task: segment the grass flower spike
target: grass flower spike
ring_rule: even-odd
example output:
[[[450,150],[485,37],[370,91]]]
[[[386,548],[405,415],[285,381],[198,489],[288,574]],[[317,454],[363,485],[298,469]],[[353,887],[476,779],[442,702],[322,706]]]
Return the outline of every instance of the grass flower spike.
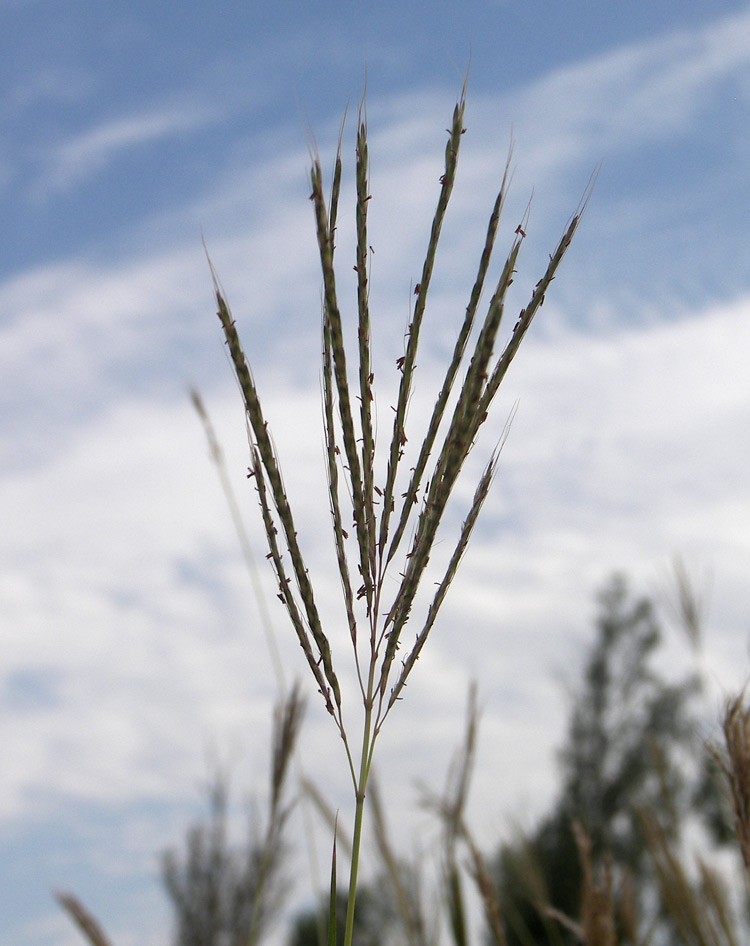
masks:
[[[351,946],[364,806],[375,744],[383,723],[402,693],[438,616],[490,489],[504,436],[488,458],[448,562],[409,647],[404,638],[453,490],[505,374],[538,310],[579,225],[587,196],[569,223],[500,354],[495,356],[506,301],[527,227],[526,216],[517,227],[483,318],[479,313],[510,177],[510,157],[491,213],[473,289],[427,425],[417,440],[407,429],[407,410],[412,394],[420,339],[429,329],[428,302],[438,247],[456,175],[464,128],[465,101],[463,92],[453,112],[431,229],[402,355],[397,359],[398,385],[392,429],[383,457],[384,479],[378,479],[369,281],[368,211],[370,203],[368,133],[364,106],[358,112],[355,153],[356,243],[353,256],[356,275],[356,340],[350,342],[339,302],[335,263],[337,217],[342,175],[341,136],[336,154],[330,197],[326,202],[320,159],[314,154],[309,180],[323,285],[322,342],[322,389],[324,437],[330,511],[345,613],[361,699],[362,727],[355,742],[349,728],[329,635],[322,625],[312,582],[299,545],[292,509],[254,380],[228,305],[212,268],[219,317],[244,402],[250,439],[250,475],[256,489],[278,591],[321,695],[343,741],[354,788],[355,812],[345,943]],[[356,358],[357,372],[350,374],[347,358]],[[406,461],[410,441],[418,445]]]

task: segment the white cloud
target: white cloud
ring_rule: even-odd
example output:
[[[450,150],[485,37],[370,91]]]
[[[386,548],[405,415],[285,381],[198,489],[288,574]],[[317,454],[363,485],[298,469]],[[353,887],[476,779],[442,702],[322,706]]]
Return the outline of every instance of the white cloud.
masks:
[[[594,151],[603,157],[616,151],[620,156],[630,154],[647,142],[670,141],[696,127],[696,123],[706,119],[712,104],[726,95],[724,83],[730,82],[737,92],[743,88],[750,65],[750,13],[743,11],[698,29],[668,34],[644,43],[627,46],[580,63],[553,70],[538,81],[506,98],[507,119],[513,120],[520,146],[532,139],[537,142],[536,150],[523,157],[523,173],[536,182],[552,169],[583,160]]]
[[[4,597],[17,630],[6,653],[6,672],[29,667],[58,672],[57,705],[10,712],[4,725],[9,778],[5,815],[22,815],[26,788],[53,783],[67,793],[103,799],[161,792],[175,774],[201,759],[195,734],[240,738],[250,718],[262,719],[272,684],[250,597],[212,472],[203,458],[201,434],[186,402],[164,405],[130,399],[86,423],[57,459],[29,475],[6,478],[3,498],[8,560],[16,564],[4,577]],[[737,564],[748,553],[741,523],[750,517],[750,501],[735,446],[750,419],[741,352],[747,350],[747,301],[698,314],[673,325],[620,329],[614,338],[593,338],[574,332],[528,343],[507,383],[506,407],[520,394],[521,405],[476,544],[458,577],[443,624],[435,633],[433,656],[423,658],[393,725],[434,746],[434,712],[459,715],[469,674],[481,671],[480,682],[491,695],[493,726],[501,725],[520,673],[532,688],[548,689],[548,667],[560,661],[561,629],[580,628],[581,606],[610,568],[629,567],[642,577],[678,552],[707,557],[729,584],[737,619],[744,612]],[[326,611],[337,600],[337,585],[327,554],[328,536],[316,391],[278,386],[265,397],[301,536]],[[240,474],[245,465],[239,418],[231,387],[218,405],[219,420],[262,558],[256,511]],[[530,740],[549,745],[550,692],[523,724]],[[283,653],[303,673],[296,645],[280,620]],[[457,626],[462,628],[461,661],[452,656]]]
[[[133,115],[104,120],[94,127],[62,141],[50,148],[46,170],[37,190],[45,196],[54,191],[68,188],[94,174],[126,152],[195,131],[220,120],[223,114],[220,108],[205,106],[198,102],[159,108]]]
[[[30,74],[23,77],[16,77],[15,87],[7,92],[0,109],[3,116],[17,117],[41,104],[65,104],[82,99],[85,94],[92,92],[94,85],[92,78],[79,68],[65,68],[50,63],[40,66]]]

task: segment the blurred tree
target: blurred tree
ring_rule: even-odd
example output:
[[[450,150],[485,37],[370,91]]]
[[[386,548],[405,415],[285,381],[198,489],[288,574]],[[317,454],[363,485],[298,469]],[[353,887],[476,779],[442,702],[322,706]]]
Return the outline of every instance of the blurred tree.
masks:
[[[554,917],[579,918],[581,907],[582,873],[572,823],[579,822],[589,839],[592,864],[601,867],[610,860],[620,884],[622,922],[634,912],[657,919],[658,909],[650,882],[652,867],[640,812],[647,811],[657,817],[668,837],[676,840],[687,814],[704,814],[719,824],[718,786],[704,777],[701,765],[690,767],[689,760],[706,755],[696,736],[697,718],[693,702],[701,687],[697,674],[689,674],[674,683],[662,677],[653,664],[663,638],[650,599],[631,597],[622,577],[614,577],[600,595],[596,637],[585,663],[582,682],[571,707],[566,741],[560,755],[561,788],[550,812],[528,837],[502,846],[496,860],[498,891],[508,930],[508,946],[576,942],[575,935]]]
[[[284,781],[301,721],[303,705],[296,687],[287,699],[276,710],[274,718],[272,763],[268,821],[265,832],[251,822],[249,837],[240,843],[231,844],[228,834],[228,781],[222,773],[217,773],[209,791],[210,810],[208,819],[194,824],[187,832],[183,850],[169,850],[162,857],[163,880],[175,912],[175,927],[173,939],[175,946],[254,946],[280,912],[285,890],[283,874],[285,848],[283,833],[289,810],[283,803]]]
[[[353,946],[380,946],[385,941],[385,931],[388,926],[388,903],[383,904],[376,885],[362,884],[358,890],[354,923]],[[299,913],[294,919],[288,946],[327,946],[327,928],[329,905],[327,901],[318,910],[312,909]],[[338,893],[336,905],[336,943],[344,943],[347,898],[345,893]]]

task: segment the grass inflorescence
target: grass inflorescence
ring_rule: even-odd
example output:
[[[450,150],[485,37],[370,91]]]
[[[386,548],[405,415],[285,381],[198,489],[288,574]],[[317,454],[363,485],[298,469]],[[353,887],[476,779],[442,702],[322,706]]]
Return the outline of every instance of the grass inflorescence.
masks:
[[[354,252],[356,277],[356,383],[350,379],[346,330],[339,302],[336,271],[336,226],[342,178],[342,135],[336,152],[330,195],[326,201],[320,158],[313,152],[310,184],[323,287],[322,342],[323,420],[331,520],[345,612],[363,710],[363,727],[355,745],[348,727],[329,635],[324,628],[260,398],[228,305],[212,268],[219,317],[244,402],[250,435],[250,474],[256,487],[279,599],[284,604],[319,690],[343,741],[354,788],[356,806],[345,945],[350,946],[364,804],[375,744],[385,720],[402,693],[439,614],[493,481],[502,440],[489,456],[451,554],[410,647],[404,648],[404,635],[454,488],[509,366],[539,308],[578,227],[585,200],[570,221],[499,356],[495,355],[506,300],[527,226],[527,214],[517,227],[483,319],[476,324],[510,178],[510,156],[489,219],[476,278],[444,377],[412,466],[404,473],[407,444],[407,409],[412,395],[419,344],[426,327],[427,306],[442,231],[456,177],[464,128],[465,98],[463,91],[453,112],[435,210],[402,356],[397,359],[399,378],[392,429],[385,451],[385,477],[379,484],[376,472],[375,400],[369,295],[368,211],[370,203],[368,129],[364,105],[358,110],[355,153],[356,244]],[[401,562],[395,587],[385,581],[397,559]]]

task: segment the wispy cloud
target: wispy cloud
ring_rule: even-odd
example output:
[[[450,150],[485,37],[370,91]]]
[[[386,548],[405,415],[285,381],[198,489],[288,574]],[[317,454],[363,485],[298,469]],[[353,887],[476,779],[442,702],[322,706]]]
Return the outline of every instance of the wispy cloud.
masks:
[[[66,68],[57,64],[48,63],[23,76],[17,77],[0,104],[0,113],[4,120],[16,118],[29,118],[37,106],[50,104],[59,105],[80,101],[84,96],[93,92],[95,84],[91,76],[84,69]]]
[[[506,102],[521,143],[525,136],[521,130],[543,129],[545,140],[538,143],[545,151],[537,155],[525,172],[533,176],[555,167],[554,162],[578,161],[596,149],[603,157],[615,148],[620,155],[634,151],[645,141],[671,140],[709,118],[711,109],[731,96],[747,99],[747,79],[750,68],[750,12],[745,11],[693,30],[686,30],[606,53],[593,59],[553,70],[524,90],[516,90]],[[549,152],[550,137],[555,147]]]
[[[168,106],[104,121],[51,147],[45,174],[38,187],[44,193],[67,188],[100,171],[123,154],[193,132],[219,120],[221,116],[221,110],[194,102],[175,106]]]

